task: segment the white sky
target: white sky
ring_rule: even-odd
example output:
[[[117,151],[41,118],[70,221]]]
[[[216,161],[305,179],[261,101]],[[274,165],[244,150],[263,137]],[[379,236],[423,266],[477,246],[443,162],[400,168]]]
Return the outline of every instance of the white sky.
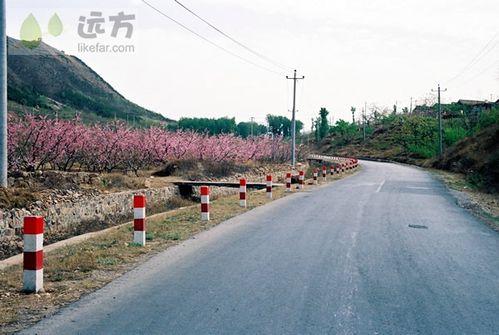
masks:
[[[409,105],[410,97],[423,98],[440,82],[449,89],[444,95],[444,101],[460,99],[499,99],[499,34],[499,0],[313,0],[182,0],[185,4],[234,37],[269,57],[296,69],[307,78],[298,85],[298,117],[309,126],[311,118],[316,116],[321,106],[328,108],[336,119],[351,119],[350,106],[362,108],[365,101],[391,107],[398,101],[399,108]],[[210,117],[235,116],[238,121],[249,120],[252,116],[262,123],[267,113],[290,116],[292,85],[282,77],[263,71],[226,54],[184,30],[147,7],[140,0],[72,1],[61,7],[61,0],[7,0],[7,28],[10,36],[18,38],[21,22],[32,12],[44,27],[54,12],[58,13],[65,26],[64,34],[56,38],[44,34],[44,39],[48,44],[81,58],[124,96],[140,105],[174,119],[184,116]],[[105,14],[114,15],[121,10],[137,14],[133,43],[136,47],[135,54],[78,54],[76,45],[83,40],[75,33],[79,15],[87,15],[91,10],[102,10]],[[147,0],[152,4],[217,43],[255,62],[272,67],[219,35],[183,10],[172,0]],[[460,72],[495,35],[494,48],[454,81],[445,83]],[[98,42],[117,42],[103,36]]]

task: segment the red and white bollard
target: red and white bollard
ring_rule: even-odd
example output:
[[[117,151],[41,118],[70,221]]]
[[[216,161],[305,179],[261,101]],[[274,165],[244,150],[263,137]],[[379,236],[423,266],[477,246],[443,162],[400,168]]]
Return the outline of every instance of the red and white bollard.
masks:
[[[246,208],[247,206],[247,184],[246,179],[240,179],[240,188],[239,192],[240,196],[239,199],[240,206]]]
[[[272,199],[272,187],[273,189],[272,176],[270,175],[269,174],[266,178],[266,193],[268,198],[271,199]]]
[[[318,169],[315,168],[313,172],[313,181],[316,186],[318,183]]]
[[[327,179],[327,167],[324,165],[322,168],[322,172],[323,180],[326,181]]]
[[[335,171],[335,168],[332,164],[330,167],[330,175],[333,176]]]
[[[286,176],[286,192],[288,192],[288,193],[292,191],[291,189],[292,181],[292,175],[291,173],[287,173]]]
[[[336,171],[337,172],[335,173],[340,174],[341,170],[340,169],[340,165],[336,165],[336,169],[335,167]]]
[[[44,218],[40,216],[30,216],[24,218],[23,230],[24,240],[24,252],[23,256],[24,260],[23,265],[23,288],[25,292],[36,293],[43,290],[43,247],[44,225]]]
[[[305,178],[305,174],[304,171],[299,171],[299,189],[302,190],[304,189]]]
[[[146,199],[145,195],[134,195],[133,199],[134,213],[134,233],[133,242],[138,245],[145,246],[146,242]]]
[[[201,200],[201,220],[204,221],[209,221],[210,219],[209,207],[210,199],[209,201],[210,190],[208,186],[201,186],[200,190]]]

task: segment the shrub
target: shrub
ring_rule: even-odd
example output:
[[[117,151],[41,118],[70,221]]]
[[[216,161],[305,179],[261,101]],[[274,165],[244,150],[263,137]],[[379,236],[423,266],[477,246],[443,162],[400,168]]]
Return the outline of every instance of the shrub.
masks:
[[[409,146],[408,144],[407,150],[411,153],[417,156],[417,158],[421,158],[426,159],[436,156],[437,152],[436,148],[431,146],[422,146],[414,144],[410,144]]]
[[[468,134],[466,130],[462,127],[458,126],[454,126],[454,127],[445,128],[444,131],[443,135],[444,139],[444,143],[448,146],[450,146],[458,142],[468,136]]]

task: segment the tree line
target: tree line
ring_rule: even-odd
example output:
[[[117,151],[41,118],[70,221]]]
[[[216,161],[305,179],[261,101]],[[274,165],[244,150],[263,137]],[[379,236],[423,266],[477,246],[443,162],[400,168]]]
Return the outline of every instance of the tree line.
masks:
[[[291,136],[291,120],[287,117],[269,114],[266,118],[267,125],[260,124],[256,122],[236,122],[235,118],[221,117],[223,118],[181,118],[177,123],[168,125],[168,129],[173,131],[180,130],[187,130],[202,133],[206,133],[210,135],[231,134],[244,138],[263,135],[267,134],[277,136],[281,136],[287,138]],[[298,134],[303,130],[303,124],[301,121],[296,121],[296,130]]]
[[[159,127],[143,128],[133,128],[124,123],[119,122],[88,126],[77,120],[59,120],[29,115],[23,118],[10,116],[8,126],[8,153],[9,171],[25,171],[48,170],[104,172],[120,171],[136,173],[140,170],[161,166],[170,161],[177,160],[188,160],[243,163],[249,161],[267,161],[284,162],[290,158],[290,144],[280,136],[273,137],[267,136],[244,139],[233,134],[221,134],[214,136],[187,130],[172,132]]]

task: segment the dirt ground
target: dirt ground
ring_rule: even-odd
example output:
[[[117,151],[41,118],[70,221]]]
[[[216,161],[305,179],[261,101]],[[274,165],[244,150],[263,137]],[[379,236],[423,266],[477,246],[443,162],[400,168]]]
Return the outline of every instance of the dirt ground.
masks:
[[[434,169],[430,169],[431,172],[441,180],[450,188],[458,203],[461,207],[465,208],[484,221],[495,230],[499,232],[499,195],[496,193],[486,193],[480,190],[475,186],[467,181],[467,179],[464,175],[457,173]]]

